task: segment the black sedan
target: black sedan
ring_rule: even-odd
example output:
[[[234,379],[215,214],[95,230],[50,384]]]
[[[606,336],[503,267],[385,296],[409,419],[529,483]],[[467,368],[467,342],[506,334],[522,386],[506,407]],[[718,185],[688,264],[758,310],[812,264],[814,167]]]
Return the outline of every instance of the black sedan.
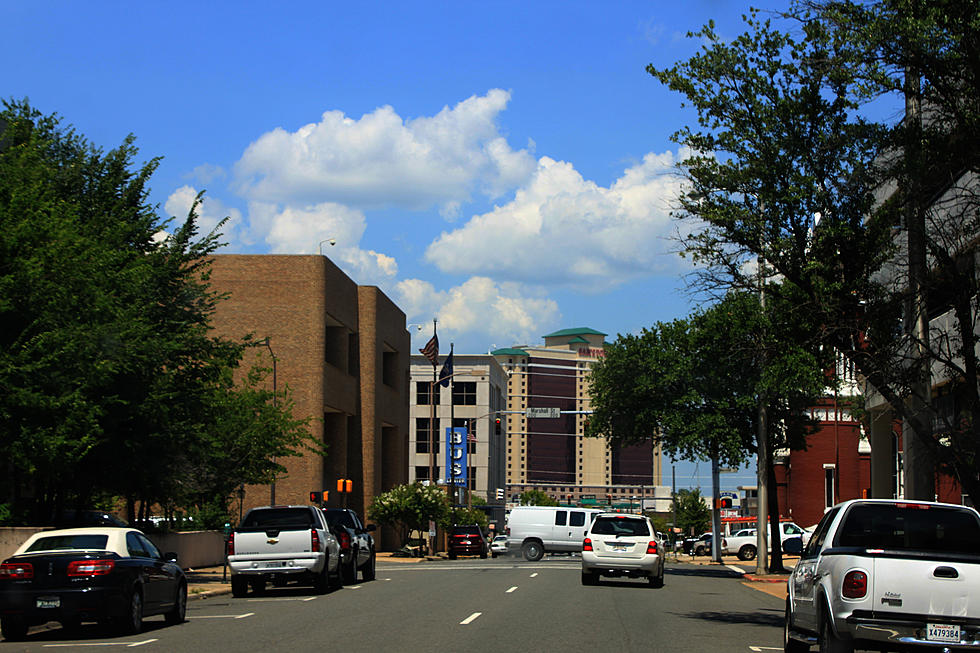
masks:
[[[58,620],[65,628],[75,628],[83,621],[96,621],[113,624],[126,635],[141,631],[143,617],[163,614],[170,625],[185,621],[187,598],[187,581],[173,554],[162,555],[153,543],[139,530],[114,527],[93,527],[46,531],[34,534],[9,558],[0,563],[0,625],[4,637],[9,641],[24,639],[30,626]]]

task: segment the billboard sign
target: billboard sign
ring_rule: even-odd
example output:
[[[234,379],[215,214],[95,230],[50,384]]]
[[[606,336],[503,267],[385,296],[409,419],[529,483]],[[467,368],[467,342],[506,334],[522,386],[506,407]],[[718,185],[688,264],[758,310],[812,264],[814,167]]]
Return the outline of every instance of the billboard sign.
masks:
[[[446,442],[446,480],[448,485],[465,486],[467,471],[467,440],[465,427],[448,428],[448,426],[445,430]]]

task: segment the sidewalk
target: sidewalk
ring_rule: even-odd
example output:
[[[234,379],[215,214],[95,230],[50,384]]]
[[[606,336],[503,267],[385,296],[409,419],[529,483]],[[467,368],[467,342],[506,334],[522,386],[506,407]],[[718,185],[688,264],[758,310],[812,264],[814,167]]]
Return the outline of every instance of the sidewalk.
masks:
[[[734,572],[742,574],[742,582],[748,586],[781,599],[786,596],[787,588],[787,582],[800,557],[796,556],[783,556],[783,565],[789,573],[779,574],[767,574],[761,575],[756,573],[755,561],[741,561],[735,556],[722,556],[722,563],[714,562],[709,556],[693,556],[685,554],[680,554],[676,556],[676,561],[699,565],[712,565],[727,568]]]

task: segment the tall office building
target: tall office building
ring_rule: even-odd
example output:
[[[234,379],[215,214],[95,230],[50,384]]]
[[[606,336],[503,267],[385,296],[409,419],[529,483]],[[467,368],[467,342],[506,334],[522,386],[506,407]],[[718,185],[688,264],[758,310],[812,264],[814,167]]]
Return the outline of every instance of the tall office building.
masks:
[[[584,437],[586,422],[591,411],[589,376],[591,368],[604,354],[606,334],[590,328],[571,328],[544,335],[544,346],[517,345],[491,352],[508,375],[506,425],[507,447],[507,480],[509,497],[531,489],[539,489],[561,501],[609,503],[639,502],[651,510],[663,508],[665,489],[661,485],[661,457],[659,449],[647,444],[624,447],[609,446],[605,439]],[[667,487],[665,505],[669,505],[669,491]]]

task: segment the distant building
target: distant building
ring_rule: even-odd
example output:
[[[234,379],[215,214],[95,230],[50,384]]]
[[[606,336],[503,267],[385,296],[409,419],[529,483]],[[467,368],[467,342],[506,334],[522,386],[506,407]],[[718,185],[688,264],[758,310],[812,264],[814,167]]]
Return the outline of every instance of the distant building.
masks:
[[[364,515],[373,497],[407,481],[409,426],[408,422],[410,337],[406,329],[404,313],[375,286],[358,286],[324,255],[218,255],[213,257],[212,288],[230,296],[218,304],[213,327],[220,334],[237,339],[251,333],[258,342],[268,338],[268,345],[259,345],[243,365],[251,366],[261,354],[267,367],[275,359],[275,384],[290,388],[294,417],[312,417],[309,428],[316,439],[327,445],[326,458],[310,453],[278,461],[288,469],[273,487],[276,504],[306,504],[311,491],[330,490],[328,506],[348,505]],[[272,486],[247,486],[243,508],[268,504],[272,499]],[[345,497],[336,492],[336,479],[352,479],[354,492]],[[383,545],[393,545],[391,534],[385,534]]]
[[[590,368],[604,356],[606,334],[590,328],[571,328],[544,335],[544,346],[517,345],[491,352],[508,375],[506,428],[507,444],[506,472],[509,498],[531,489],[542,490],[560,501],[604,504],[640,502],[650,509],[670,511],[670,493],[656,490],[661,484],[661,458],[659,449],[649,444],[611,448],[603,438],[584,438],[585,426],[592,409],[589,391]]]
[[[506,375],[495,358],[488,355],[466,355],[454,354],[453,377],[444,386],[436,381],[434,396],[429,394],[433,384],[433,366],[429,360],[419,355],[411,356],[411,377],[409,454],[408,481],[436,479],[440,483],[446,479],[446,429],[452,426],[465,429],[474,438],[468,443],[465,479],[468,487],[477,495],[491,503],[497,503],[497,489],[504,490],[506,485],[506,471],[504,465],[505,444],[502,421],[505,408]],[[430,450],[434,455],[432,461],[434,469],[430,478]],[[444,355],[439,358],[438,374],[445,359]],[[465,496],[461,493],[458,500],[465,503]],[[430,447],[430,437],[435,445]]]

